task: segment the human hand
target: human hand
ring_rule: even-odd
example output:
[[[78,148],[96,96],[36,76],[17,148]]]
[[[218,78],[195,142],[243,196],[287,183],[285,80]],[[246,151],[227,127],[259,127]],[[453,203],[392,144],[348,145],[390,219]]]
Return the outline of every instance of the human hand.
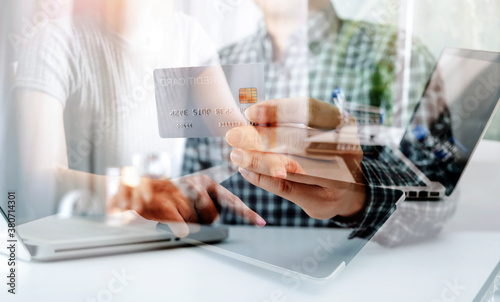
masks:
[[[362,155],[354,119],[350,117],[348,148],[340,148],[325,155],[310,153],[311,138],[323,134],[317,129],[330,130],[342,125],[342,112],[336,107],[324,102],[310,98],[295,98],[291,99],[271,100],[250,107],[245,113],[250,121],[261,126],[245,126],[232,129],[226,135],[227,142],[236,149],[231,154],[231,159],[238,167],[243,177],[253,184],[293,202],[302,207],[311,217],[319,219],[331,218],[338,215],[347,217],[357,214],[364,206],[364,192],[353,191],[347,182],[355,182],[352,178],[346,178],[346,172],[338,168],[340,157],[348,158],[361,162]],[[296,127],[298,124],[316,128]],[[336,134],[342,136],[343,127]]]
[[[245,113],[249,120],[258,125],[238,127],[227,132],[226,139],[230,145],[237,149],[231,153],[231,160],[239,167],[253,169],[260,168],[259,172],[275,177],[286,178],[287,172],[307,174],[313,176],[342,181],[355,181],[347,176],[346,171],[342,171],[337,167],[345,159],[359,164],[363,157],[357,131],[356,123],[353,117],[349,116],[350,122],[345,126],[344,121],[344,114],[336,107],[327,103],[311,98],[293,98],[291,99],[270,100],[250,107]]]
[[[122,210],[135,210],[138,214],[147,219],[161,222],[167,224],[175,235],[182,238],[189,234],[189,228],[187,223],[200,224],[212,224],[220,218],[214,200],[222,207],[228,208],[241,217],[245,218],[247,222],[259,226],[263,226],[267,223],[257,214],[249,208],[237,197],[220,185],[204,175],[197,175],[174,180],[141,178],[138,183],[133,183],[122,177],[118,193],[113,196],[108,206],[109,209],[118,208]]]

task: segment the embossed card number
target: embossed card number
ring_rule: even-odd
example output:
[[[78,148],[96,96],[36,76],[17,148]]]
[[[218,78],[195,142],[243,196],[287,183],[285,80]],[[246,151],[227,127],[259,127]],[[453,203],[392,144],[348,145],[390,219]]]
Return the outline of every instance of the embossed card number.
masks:
[[[158,69],[154,71],[156,99],[160,137],[165,138],[222,137],[231,128],[250,124],[246,119],[243,114],[246,109],[264,99],[264,69],[262,64],[247,64],[243,65],[232,65]]]

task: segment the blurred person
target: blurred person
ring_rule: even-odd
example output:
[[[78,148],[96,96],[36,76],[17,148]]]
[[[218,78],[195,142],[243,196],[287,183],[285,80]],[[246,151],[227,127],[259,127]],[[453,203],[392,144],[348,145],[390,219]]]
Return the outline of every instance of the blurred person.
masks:
[[[255,34],[223,49],[219,53],[222,64],[264,63],[265,67],[266,98],[277,108],[290,112],[316,112],[308,117],[310,122],[316,119],[334,120],[336,116],[326,117],[318,111],[310,110],[318,102],[332,103],[331,95],[336,86],[344,89],[347,101],[363,104],[387,107],[389,115],[396,84],[397,38],[399,32],[390,26],[373,24],[365,22],[345,20],[338,17],[330,1],[326,0],[291,0],[254,0],[264,15]],[[366,236],[366,229],[372,229],[379,221],[380,214],[387,212],[387,204],[370,204],[368,193],[364,203],[359,203],[348,212],[328,211],[331,201],[327,199],[335,189],[328,190],[309,182],[305,188],[303,183],[286,180],[287,170],[277,174],[276,162],[262,160],[264,155],[255,156],[258,160],[249,160],[251,147],[244,147],[233,139],[238,129],[232,129],[226,138],[235,151],[223,139],[211,138],[188,139],[183,173],[192,173],[231,161],[240,167],[243,174],[237,174],[226,181],[223,185],[240,198],[263,217],[269,225],[343,227],[354,227],[353,236]],[[421,219],[413,234],[389,234],[380,240],[390,245],[402,241],[405,235],[421,236],[437,232],[454,211],[454,204],[447,202],[435,203],[422,203],[413,210],[413,205],[407,205],[415,213],[431,213]],[[410,111],[417,103],[434,65],[434,60],[427,49],[415,40],[412,46],[410,101]],[[240,224],[245,222],[230,213],[223,213],[222,221],[229,224]],[[310,96],[310,101],[298,106],[288,101],[298,96]],[[302,188],[301,194],[288,194],[286,190],[297,193],[293,188]],[[312,191],[319,188],[323,195],[315,195]],[[252,171],[243,168],[252,161]],[[300,120],[286,120],[293,123],[304,123]],[[268,107],[270,103],[253,107]],[[376,194],[384,194],[383,190]],[[286,163],[285,159],[279,162]]]
[[[179,176],[184,140],[160,139],[154,96],[153,68],[218,65],[216,53],[204,31],[196,22],[185,15],[173,12],[173,1],[137,0],[89,1],[75,1],[74,16],[49,21],[18,53],[18,67],[14,86],[16,98],[21,160],[32,180],[26,187],[37,188],[29,197],[34,200],[42,198],[37,193],[47,190],[51,183],[47,179],[57,179],[56,187],[63,193],[73,190],[89,190],[100,197],[106,188],[106,168],[132,166],[133,154],[169,153],[173,167],[173,176]],[[203,176],[195,176],[179,179],[174,183],[164,177],[144,177],[140,179],[133,181],[123,180],[117,193],[107,205],[125,210],[134,209],[145,218],[168,223],[179,222],[170,226],[178,236],[187,236],[188,229],[185,222],[210,223],[219,219],[214,198],[221,206],[230,208],[252,224],[264,226],[265,222],[236,197],[218,184]],[[39,208],[35,216],[53,212],[53,208]]]

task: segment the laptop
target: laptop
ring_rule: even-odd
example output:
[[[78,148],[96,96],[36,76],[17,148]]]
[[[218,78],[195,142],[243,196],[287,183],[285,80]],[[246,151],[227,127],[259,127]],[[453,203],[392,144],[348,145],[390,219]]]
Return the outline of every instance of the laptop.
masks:
[[[53,215],[16,226],[15,232],[9,232],[7,213],[0,207],[1,216],[0,223],[0,242],[15,244],[19,259],[27,261],[49,261],[124,253],[191,245],[194,239],[197,244],[214,243],[222,241],[228,237],[228,227],[217,226],[190,225],[190,235],[186,238],[175,237],[172,232],[166,231],[159,232],[156,228],[157,222],[146,220],[134,212],[130,211],[108,217],[85,217],[81,216],[65,217]],[[9,252],[5,249],[1,249],[2,253]]]
[[[363,165],[348,156],[336,157],[336,160],[344,162],[345,172],[355,182],[376,186],[399,189],[405,192],[408,199],[437,199],[451,194],[457,185],[475,149],[482,138],[498,106],[500,95],[500,53],[452,48],[446,48],[442,53],[427,84],[420,102],[417,106],[401,140],[399,146],[387,146],[371,145],[361,146],[363,153]],[[312,142],[305,152],[315,155],[334,155],[335,147],[332,142]]]

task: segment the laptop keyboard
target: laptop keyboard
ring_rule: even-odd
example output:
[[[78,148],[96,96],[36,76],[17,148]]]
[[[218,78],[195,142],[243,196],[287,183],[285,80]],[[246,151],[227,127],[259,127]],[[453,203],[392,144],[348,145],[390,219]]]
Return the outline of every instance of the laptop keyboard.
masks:
[[[414,172],[389,148],[385,146],[362,146],[364,156],[362,166],[364,176],[369,184],[379,186],[426,186],[426,183]]]

